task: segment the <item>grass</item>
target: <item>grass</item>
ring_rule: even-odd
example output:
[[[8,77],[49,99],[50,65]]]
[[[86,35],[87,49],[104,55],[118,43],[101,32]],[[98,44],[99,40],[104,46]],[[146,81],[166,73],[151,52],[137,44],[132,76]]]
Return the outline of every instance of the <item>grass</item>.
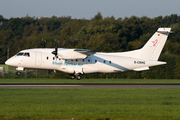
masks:
[[[4,71],[8,71],[8,66],[3,64],[0,64],[0,67],[3,67]]]
[[[15,67],[9,66],[4,64],[0,64],[0,67],[3,67],[5,72],[7,72],[9,70],[15,70]]]
[[[156,119],[172,119],[176,120],[180,119],[180,92],[178,88],[158,89],[145,89],[141,88],[137,89],[130,88],[130,89],[103,88],[99,89],[81,88],[38,88],[34,89],[28,88],[23,89],[19,88],[0,88],[0,119],[73,119],[71,118],[80,119],[127,119],[125,120],[132,119],[149,119],[147,120]]]
[[[56,79],[40,78],[17,78],[19,79],[15,78],[17,79],[0,79],[0,84],[5,83],[175,83],[179,84],[180,83],[180,79],[83,79],[79,80],[73,79],[75,80],[67,79]]]

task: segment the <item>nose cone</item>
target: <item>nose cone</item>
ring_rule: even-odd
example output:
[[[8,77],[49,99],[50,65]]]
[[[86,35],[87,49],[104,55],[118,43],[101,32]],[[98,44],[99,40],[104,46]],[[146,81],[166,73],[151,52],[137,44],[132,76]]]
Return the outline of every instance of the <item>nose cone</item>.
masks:
[[[4,63],[7,65],[11,66],[12,63],[10,59],[9,59]]]
[[[13,58],[15,57],[13,57],[9,59],[4,63],[7,65],[12,66],[16,66],[16,64],[17,64],[15,59]]]

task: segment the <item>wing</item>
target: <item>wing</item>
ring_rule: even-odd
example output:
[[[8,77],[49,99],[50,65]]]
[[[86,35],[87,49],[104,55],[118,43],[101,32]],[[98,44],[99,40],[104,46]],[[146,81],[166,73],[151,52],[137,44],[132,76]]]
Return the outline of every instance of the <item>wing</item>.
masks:
[[[84,59],[91,55],[95,54],[95,53],[100,51],[93,50],[79,49],[61,49],[63,50],[58,50],[58,56],[63,59]]]
[[[77,49],[73,50],[75,51],[82,54],[89,56],[95,54],[96,52],[100,52],[99,51],[93,50],[81,49]]]

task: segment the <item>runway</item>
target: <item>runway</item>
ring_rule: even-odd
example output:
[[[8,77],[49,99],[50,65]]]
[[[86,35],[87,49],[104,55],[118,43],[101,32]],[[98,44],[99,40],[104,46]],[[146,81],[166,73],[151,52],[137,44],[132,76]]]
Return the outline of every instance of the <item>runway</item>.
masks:
[[[112,83],[114,84],[0,84],[0,88],[180,88],[180,84],[118,84],[120,83],[116,84]]]

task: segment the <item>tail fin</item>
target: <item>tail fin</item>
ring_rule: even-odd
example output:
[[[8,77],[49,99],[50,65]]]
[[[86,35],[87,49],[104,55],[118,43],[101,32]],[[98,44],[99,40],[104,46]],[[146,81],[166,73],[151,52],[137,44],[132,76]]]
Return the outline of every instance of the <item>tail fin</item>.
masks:
[[[131,51],[116,53],[114,54],[121,56],[135,58],[141,59],[152,60],[157,61],[164,46],[171,29],[172,28],[159,28],[152,36],[144,46],[140,49],[135,50]]]
[[[139,50],[141,58],[145,59],[154,60],[158,60],[158,59],[160,55],[160,53],[161,53],[166,41],[171,29],[172,28],[159,28],[142,48]]]

